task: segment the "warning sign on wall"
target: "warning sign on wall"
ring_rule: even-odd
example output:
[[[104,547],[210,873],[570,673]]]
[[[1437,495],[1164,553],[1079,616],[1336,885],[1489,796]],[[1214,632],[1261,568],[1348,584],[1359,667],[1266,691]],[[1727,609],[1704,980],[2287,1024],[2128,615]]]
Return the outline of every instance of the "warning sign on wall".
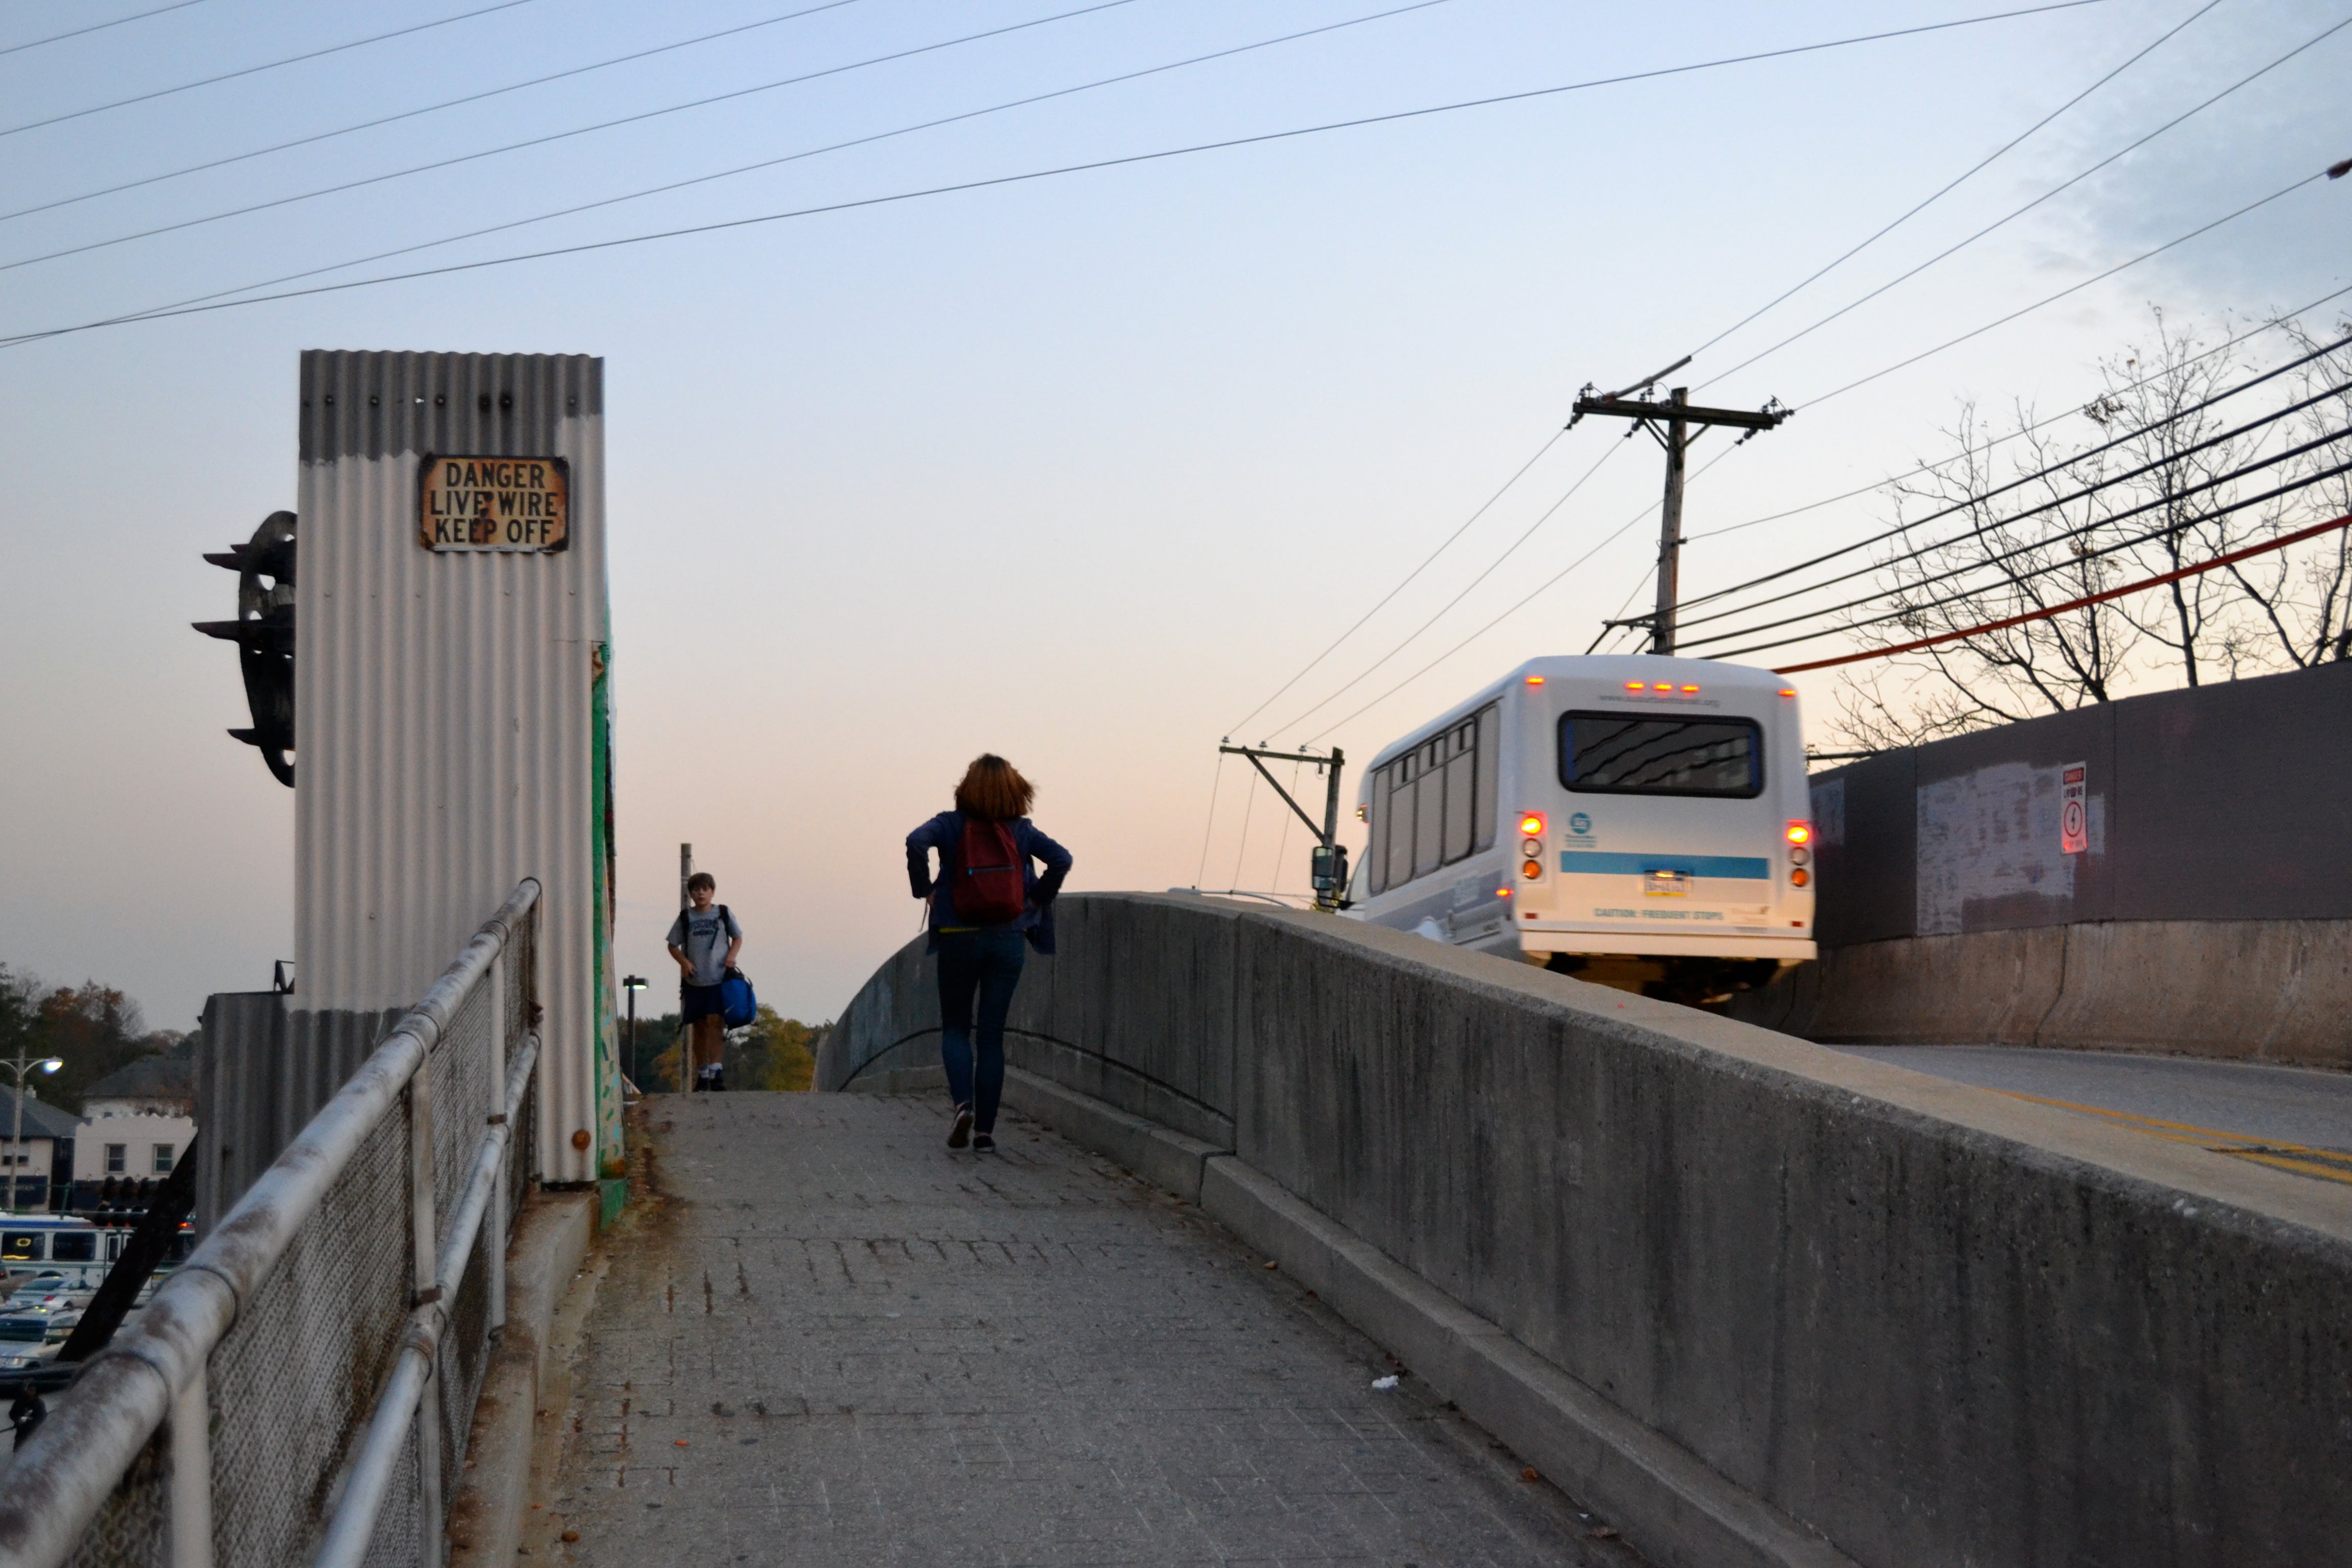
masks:
[[[564,458],[436,455],[425,458],[419,473],[419,539],[425,548],[436,552],[549,552],[563,551],[568,543],[568,466]]]
[[[2061,805],[2062,851],[2068,855],[2086,853],[2088,847],[2086,763],[2064,764],[2062,773]]]

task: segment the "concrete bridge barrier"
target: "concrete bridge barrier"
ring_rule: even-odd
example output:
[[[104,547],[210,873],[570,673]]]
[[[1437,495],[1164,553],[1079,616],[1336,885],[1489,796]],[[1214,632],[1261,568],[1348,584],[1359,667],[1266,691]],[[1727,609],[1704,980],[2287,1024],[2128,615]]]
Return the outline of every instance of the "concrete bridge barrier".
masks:
[[[1032,962],[1012,1018],[1015,1101],[1179,1189],[1289,1268],[1570,1492],[1611,1512],[1635,1545],[1665,1563],[1859,1563],[1875,1567],[2339,1562],[2352,1532],[2352,1203],[2344,1189],[1813,1047],[1782,1035],[1346,921],[1184,898],[1074,894],[1061,902],[1062,956]],[[856,1089],[936,1071],[937,1007],[919,941],[872,976],[823,1047],[817,1086]]]

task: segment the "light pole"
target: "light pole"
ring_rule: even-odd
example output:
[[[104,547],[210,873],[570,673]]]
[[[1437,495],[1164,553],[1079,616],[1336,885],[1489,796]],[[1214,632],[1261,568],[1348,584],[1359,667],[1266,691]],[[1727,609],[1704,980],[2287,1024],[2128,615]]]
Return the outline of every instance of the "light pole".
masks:
[[[625,975],[622,981],[627,998],[627,1029],[628,1055],[633,1080],[642,1066],[635,1054],[636,994],[647,987],[647,982],[644,977],[637,975]]]
[[[64,1064],[59,1058],[26,1058],[21,1049],[14,1060],[0,1060],[0,1065],[13,1068],[16,1074],[15,1122],[11,1139],[7,1212],[16,1213],[21,1180],[20,1165],[24,1163],[22,1131],[26,1079],[30,1072],[37,1070],[46,1075],[57,1073]]]

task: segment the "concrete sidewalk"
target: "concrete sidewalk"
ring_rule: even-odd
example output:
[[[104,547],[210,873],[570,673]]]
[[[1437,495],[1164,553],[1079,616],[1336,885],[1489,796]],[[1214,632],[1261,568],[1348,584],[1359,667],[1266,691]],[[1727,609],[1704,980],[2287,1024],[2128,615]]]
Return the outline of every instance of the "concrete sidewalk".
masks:
[[[572,1370],[575,1402],[538,1560],[630,1568],[672,1563],[870,1565],[1167,1563],[1633,1564],[1639,1561],[1549,1485],[1522,1480],[1519,1461],[1407,1377],[1389,1393],[1370,1385],[1393,1369],[1378,1349],[1199,1214],[1035,1125],[1007,1116],[999,1154],[950,1153],[938,1099],[732,1093],[649,1099],[644,1117],[656,1191],[614,1235]]]

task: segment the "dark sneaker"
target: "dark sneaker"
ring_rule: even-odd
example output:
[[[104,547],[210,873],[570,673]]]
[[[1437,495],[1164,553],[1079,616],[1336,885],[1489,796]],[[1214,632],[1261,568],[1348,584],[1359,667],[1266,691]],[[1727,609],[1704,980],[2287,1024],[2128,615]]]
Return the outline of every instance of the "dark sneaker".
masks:
[[[960,1105],[955,1108],[954,1122],[947,1142],[949,1148],[958,1150],[964,1149],[971,1141],[971,1131],[973,1116],[971,1109],[968,1106]]]
[[[972,1135],[971,1143],[974,1152],[993,1152],[996,1148],[996,1142],[992,1133],[986,1132],[977,1132]]]
[[[726,1088],[723,1067],[712,1072],[708,1088],[714,1091],[724,1091]]]

